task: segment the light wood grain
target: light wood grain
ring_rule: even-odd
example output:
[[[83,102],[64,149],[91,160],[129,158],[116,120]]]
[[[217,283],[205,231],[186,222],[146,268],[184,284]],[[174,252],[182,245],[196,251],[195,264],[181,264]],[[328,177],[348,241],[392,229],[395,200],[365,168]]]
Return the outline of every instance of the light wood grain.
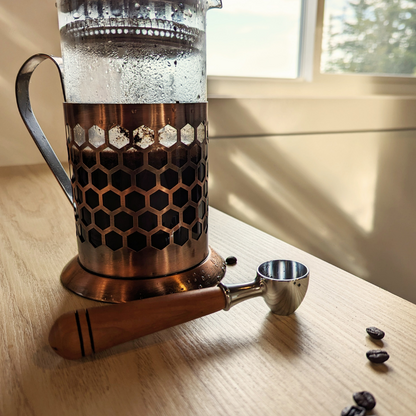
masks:
[[[309,289],[304,302],[293,316],[281,317],[271,314],[261,298],[245,302],[226,312],[222,311],[139,339],[77,361],[65,360],[54,353],[48,344],[48,334],[54,320],[64,312],[98,305],[68,292],[60,285],[59,276],[64,265],[76,254],[75,233],[72,210],[47,166],[0,168],[0,320],[1,328],[0,355],[2,374],[0,385],[0,415],[8,415],[182,415],[338,415],[343,407],[353,403],[352,393],[361,390],[371,391],[377,399],[375,414],[380,416],[413,415],[416,408],[416,360],[414,354],[416,342],[416,306],[215,210],[210,208],[210,245],[224,257],[234,254],[238,259],[237,266],[229,267],[223,283],[251,281],[259,264],[270,259],[293,259],[308,265],[311,273]],[[384,365],[372,366],[365,357],[366,351],[380,346],[387,350],[392,358]],[[378,326],[387,333],[381,342],[370,341],[364,330],[369,326]]]

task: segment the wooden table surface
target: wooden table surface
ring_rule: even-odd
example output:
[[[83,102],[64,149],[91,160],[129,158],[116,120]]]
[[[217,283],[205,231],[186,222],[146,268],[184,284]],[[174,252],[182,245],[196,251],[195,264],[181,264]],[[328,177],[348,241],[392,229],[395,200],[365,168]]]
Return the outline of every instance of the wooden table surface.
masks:
[[[72,208],[46,166],[0,168],[0,319],[1,329],[0,356],[2,373],[0,384],[0,415],[16,415],[127,415],[339,415],[344,407],[353,404],[352,393],[366,389],[376,396],[377,406],[371,414],[383,416],[416,414],[416,306],[211,208],[209,233],[210,245],[224,257],[235,255],[238,259],[237,265],[228,267],[223,283],[234,283],[252,280],[258,265],[266,260],[282,258],[304,262],[311,270],[310,286],[304,302],[293,316],[281,317],[271,314],[261,297],[245,302],[226,312],[222,311],[77,361],[66,361],[51,350],[47,341],[49,330],[55,319],[64,312],[98,304],[72,294],[61,286],[59,276],[63,267],[76,253],[75,231]],[[373,365],[366,359],[366,350],[383,347],[391,356],[385,364]],[[387,332],[383,341],[373,342],[364,331],[367,326],[376,326]]]

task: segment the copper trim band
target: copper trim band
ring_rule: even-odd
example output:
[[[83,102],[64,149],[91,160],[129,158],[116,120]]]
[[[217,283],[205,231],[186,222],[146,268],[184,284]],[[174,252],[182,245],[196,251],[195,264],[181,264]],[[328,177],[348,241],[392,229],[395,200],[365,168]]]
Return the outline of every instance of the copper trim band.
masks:
[[[64,286],[75,293],[84,297],[100,301],[114,303],[119,303],[151,297],[214,286],[222,280],[226,271],[226,266],[224,260],[214,250],[210,249],[209,254],[201,263],[190,269],[183,272],[163,277],[144,279],[130,279],[110,278],[94,274],[89,272],[82,267],[79,262],[78,256],[74,257],[64,268],[61,275],[61,280]]]
[[[189,269],[201,263],[208,255],[208,193],[207,104],[78,104],[64,103],[71,180],[75,204],[75,214],[79,254],[79,260],[84,268],[98,275],[116,278],[145,278],[170,275]]]

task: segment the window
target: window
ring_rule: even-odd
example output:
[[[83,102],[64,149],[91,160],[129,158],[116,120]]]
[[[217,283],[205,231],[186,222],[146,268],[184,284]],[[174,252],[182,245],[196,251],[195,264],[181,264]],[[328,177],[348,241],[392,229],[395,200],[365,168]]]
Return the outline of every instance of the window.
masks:
[[[293,134],[411,129],[416,128],[416,98],[416,77],[405,75],[387,77],[383,75],[371,73],[357,73],[321,70],[322,65],[326,65],[325,60],[325,41],[324,32],[329,28],[324,26],[325,9],[331,13],[335,0],[303,0],[301,26],[299,38],[300,50],[298,61],[299,77],[290,79],[277,77],[245,77],[238,75],[239,65],[236,61],[228,72],[229,76],[213,75],[208,76],[208,95],[210,103],[210,137],[237,137],[262,135]],[[216,49],[229,53],[235,47],[236,40],[226,39],[231,44],[225,48],[226,41],[221,45],[217,44]],[[211,15],[220,16],[226,9],[226,4],[234,0],[224,0],[224,9],[210,11]],[[276,43],[267,43],[270,53],[279,49],[283,41]],[[245,54],[249,55],[262,45],[257,44],[246,47]],[[355,3],[365,1],[374,3],[382,0],[348,0]],[[212,56],[208,54],[207,61],[212,69],[215,63],[210,63]],[[243,119],[241,115],[242,110],[251,117]],[[274,4],[274,0],[263,0],[265,4]],[[396,3],[403,0],[390,0],[383,3]],[[229,120],[239,120],[239,122],[226,122],[225,117]],[[210,31],[212,27],[208,25],[208,37]],[[413,39],[416,45],[416,34]]]
[[[292,78],[297,78],[299,73],[300,37],[302,14],[302,0],[224,0],[222,10],[213,10],[207,13],[207,71],[208,75],[248,77]]]

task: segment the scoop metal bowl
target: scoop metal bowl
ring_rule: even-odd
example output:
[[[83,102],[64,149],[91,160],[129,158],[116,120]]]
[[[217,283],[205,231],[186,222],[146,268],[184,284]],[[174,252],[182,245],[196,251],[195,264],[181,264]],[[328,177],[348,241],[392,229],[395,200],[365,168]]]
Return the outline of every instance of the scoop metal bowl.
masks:
[[[290,260],[272,260],[262,263],[257,270],[257,275],[254,282],[240,284],[230,285],[219,284],[226,296],[226,306],[223,310],[228,310],[233,306],[245,300],[260,296],[262,296],[272,312],[278,315],[290,315],[297,309],[305,297],[309,282],[309,271],[307,267],[301,263]]]

